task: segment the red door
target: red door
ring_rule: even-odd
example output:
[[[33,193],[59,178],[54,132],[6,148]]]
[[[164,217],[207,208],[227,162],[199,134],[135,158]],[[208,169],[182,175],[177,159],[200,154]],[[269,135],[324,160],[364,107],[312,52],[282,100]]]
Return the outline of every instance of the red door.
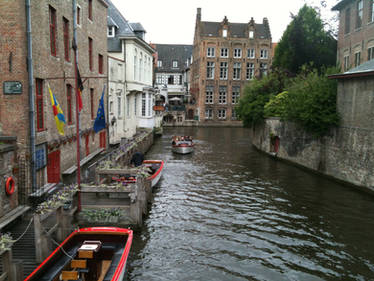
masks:
[[[86,155],[87,157],[90,153],[89,148],[89,134],[87,134],[85,138],[85,147]]]
[[[102,133],[101,131],[99,135],[100,137],[100,148],[104,148],[105,150],[106,146],[106,133],[104,130]]]
[[[60,181],[60,150],[56,150],[48,154],[48,160],[47,173],[47,177],[48,183],[59,183]]]

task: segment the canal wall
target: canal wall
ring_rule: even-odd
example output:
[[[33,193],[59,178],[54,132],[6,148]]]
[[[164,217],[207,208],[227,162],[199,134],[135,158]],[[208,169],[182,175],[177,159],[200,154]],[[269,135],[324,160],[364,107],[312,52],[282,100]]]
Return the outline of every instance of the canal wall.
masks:
[[[367,191],[374,191],[374,148],[372,144],[374,140],[374,135],[373,131],[354,128],[341,127],[331,130],[329,135],[322,138],[317,138],[309,134],[300,128],[296,124],[289,122],[283,122],[276,118],[266,119],[266,122],[253,128],[252,142],[254,146],[260,150],[280,159],[289,161],[293,163],[338,180],[354,185]]]

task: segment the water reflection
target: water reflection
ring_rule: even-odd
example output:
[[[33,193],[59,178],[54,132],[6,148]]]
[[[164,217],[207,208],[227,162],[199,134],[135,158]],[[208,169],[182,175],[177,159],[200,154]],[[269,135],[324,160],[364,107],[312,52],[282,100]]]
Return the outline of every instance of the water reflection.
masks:
[[[150,152],[145,156],[149,159],[164,159],[166,163],[163,179],[155,193],[150,213],[141,232],[136,234],[128,266],[128,280],[372,280],[374,273],[374,243],[372,237],[374,226],[373,216],[374,206],[372,197],[324,178],[270,158],[253,149],[249,139],[250,133],[248,129],[234,128],[175,128],[166,130],[163,136],[156,141]],[[192,135],[197,142],[195,152],[190,155],[178,155],[171,152],[170,139],[173,134]]]

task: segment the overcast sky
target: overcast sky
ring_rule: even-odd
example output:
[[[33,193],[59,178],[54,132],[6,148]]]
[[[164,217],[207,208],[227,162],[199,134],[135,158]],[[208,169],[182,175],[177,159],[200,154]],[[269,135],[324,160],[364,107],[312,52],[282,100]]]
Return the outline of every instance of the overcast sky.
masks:
[[[140,22],[146,31],[145,41],[149,42],[163,44],[193,44],[196,13],[198,7],[202,8],[202,21],[208,21],[221,22],[226,15],[229,22],[240,23],[247,23],[252,16],[256,23],[261,23],[264,17],[268,17],[273,42],[278,42],[290,21],[291,21],[290,14],[297,14],[298,10],[306,3],[313,5],[319,5],[320,0],[111,0],[116,7],[129,22]],[[337,0],[327,0],[328,6],[321,11],[322,17],[326,19],[332,15],[330,11],[331,6],[337,2]]]

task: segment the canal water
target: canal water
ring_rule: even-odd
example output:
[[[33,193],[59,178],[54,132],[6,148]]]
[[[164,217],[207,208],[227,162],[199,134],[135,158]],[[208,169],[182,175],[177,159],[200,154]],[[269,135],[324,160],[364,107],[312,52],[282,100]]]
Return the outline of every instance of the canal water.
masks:
[[[155,139],[155,144],[146,155],[146,159],[163,159],[166,163],[162,179],[154,193],[154,199],[142,230],[136,233],[128,264],[128,280],[307,280],[374,280],[374,197],[338,183],[267,156],[251,147],[250,130],[241,128],[166,128],[162,137]],[[191,135],[195,140],[196,146],[192,155],[178,155],[171,152],[170,142],[172,135]]]

